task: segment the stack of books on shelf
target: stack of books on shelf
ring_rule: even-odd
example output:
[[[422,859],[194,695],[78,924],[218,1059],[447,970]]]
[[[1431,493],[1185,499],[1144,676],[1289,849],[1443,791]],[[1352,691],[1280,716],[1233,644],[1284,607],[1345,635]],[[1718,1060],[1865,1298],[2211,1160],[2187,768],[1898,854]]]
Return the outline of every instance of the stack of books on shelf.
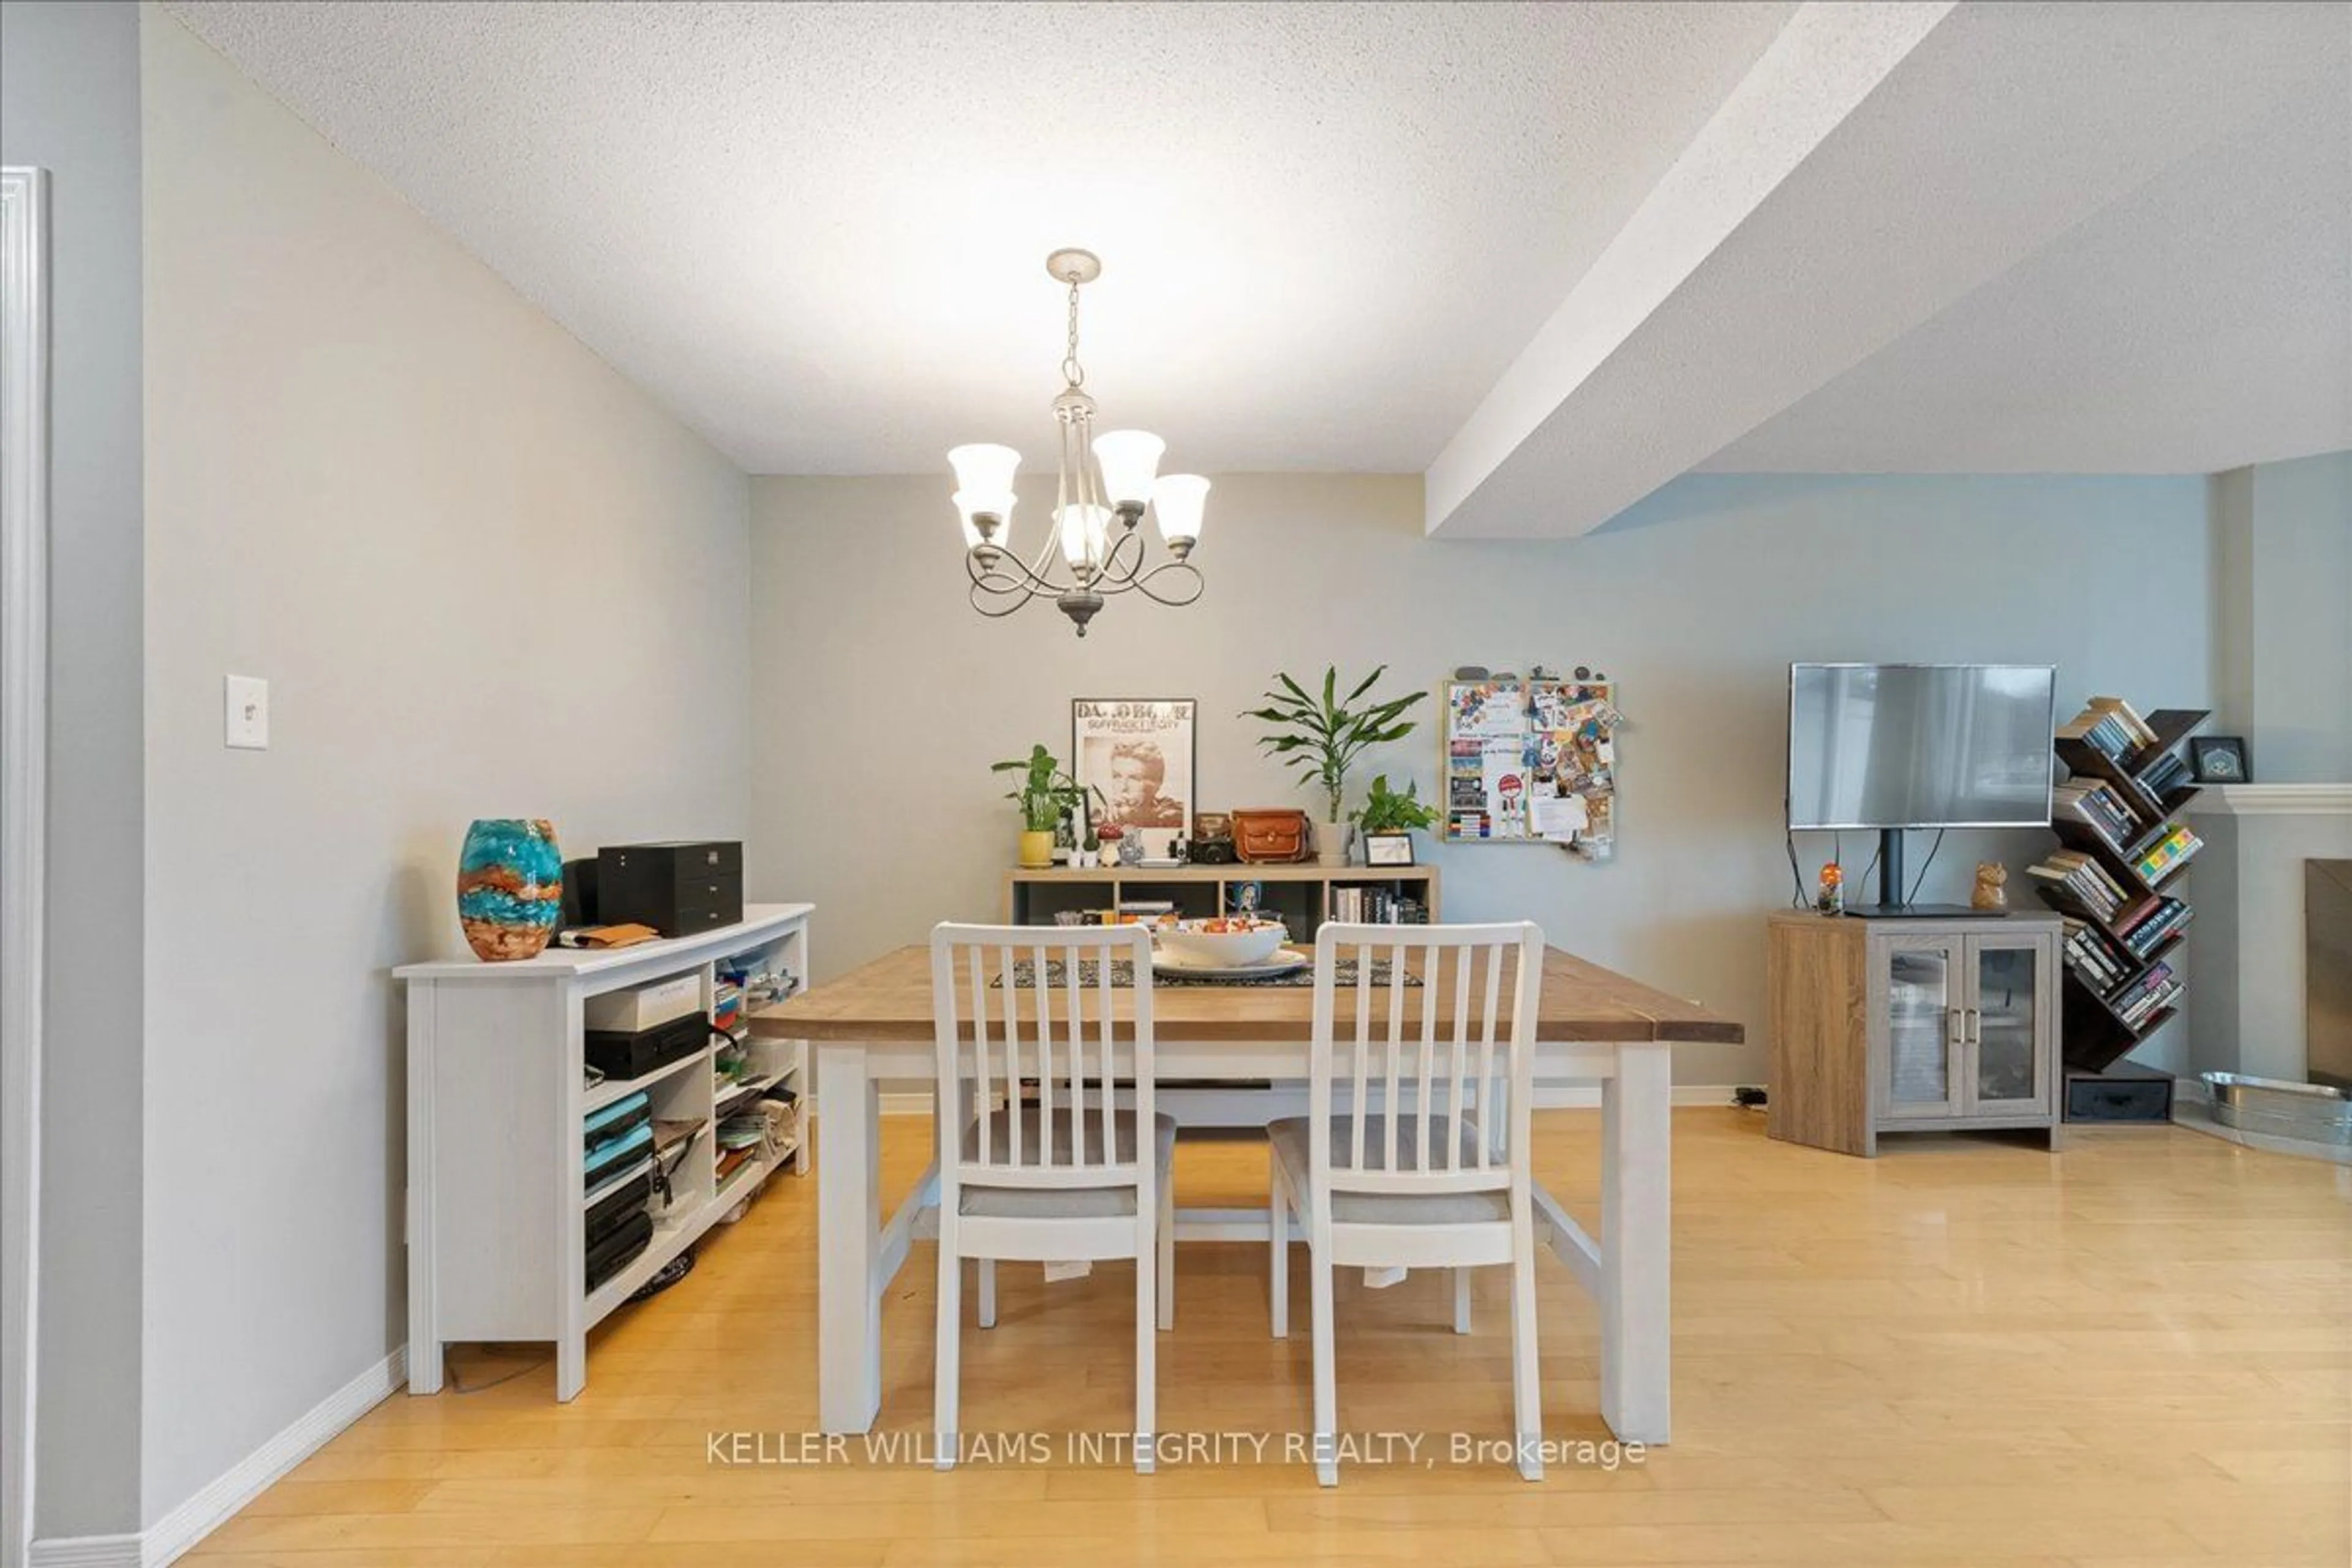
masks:
[[[2053,788],[2053,807],[2060,818],[2073,818],[2086,823],[2104,842],[2120,853],[2142,835],[2141,825],[2119,792],[2111,784],[2093,778],[2076,778]]]
[[[768,1136],[768,1121],[754,1100],[746,1110],[726,1116],[719,1123],[717,1133],[718,1154],[715,1177],[722,1188],[736,1170],[760,1157]]]
[[[2139,968],[2139,960],[2126,952],[2095,925],[2071,916],[2063,918],[2066,935],[2063,955],[2065,963],[2095,990],[2104,994],[2115,989]]]
[[[1335,886],[1330,890],[1330,918],[1337,922],[1352,923],[1426,924],[1426,910],[1421,900],[1378,888]]]
[[[2081,741],[2119,766],[2135,752],[2156,742],[2157,732],[2122,699],[2095,696],[2084,709],[2057,732],[2059,740]]]
[[[2136,959],[2143,960],[2188,926],[2193,914],[2192,908],[2179,900],[2167,896],[2156,900],[2133,911],[2129,917],[2116,924],[2115,935]]]
[[[2147,884],[2153,887],[2170,875],[2179,865],[2192,857],[2201,847],[2201,841],[2184,823],[2175,822],[2167,825],[2163,836],[2153,843],[2141,847],[2133,859],[2133,868]]]
[[[2124,1023],[2134,1029],[2138,1028],[2179,996],[2182,988],[2168,963],[2157,963],[2144,974],[2109,1000],[2108,1005]]]
[[[2179,752],[2168,752],[2147,765],[2140,776],[2142,784],[2156,795],[2168,796],[2189,782],[2189,765]]]
[[[2056,884],[2098,921],[2112,923],[2132,898],[2112,874],[2094,858],[2082,852],[2063,848],[2051,851],[2043,860],[2029,868],[2029,874]]]

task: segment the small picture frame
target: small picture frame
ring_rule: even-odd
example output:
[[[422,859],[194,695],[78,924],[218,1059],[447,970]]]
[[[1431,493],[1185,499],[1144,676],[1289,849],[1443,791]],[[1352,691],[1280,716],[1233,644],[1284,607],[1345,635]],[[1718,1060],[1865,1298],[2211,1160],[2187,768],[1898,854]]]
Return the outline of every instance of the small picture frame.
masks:
[[[2251,750],[2245,738],[2236,736],[2194,737],[2189,741],[2192,779],[2200,784],[2230,784],[2252,783]]]
[[[1375,867],[1409,867],[1415,864],[1412,841],[1409,833],[1364,835],[1365,865]]]

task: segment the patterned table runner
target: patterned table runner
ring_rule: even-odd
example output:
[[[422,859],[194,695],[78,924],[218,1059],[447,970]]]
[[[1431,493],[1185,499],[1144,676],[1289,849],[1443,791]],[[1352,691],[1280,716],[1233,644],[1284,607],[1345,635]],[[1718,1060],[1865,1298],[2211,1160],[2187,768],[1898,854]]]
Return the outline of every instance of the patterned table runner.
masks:
[[[1312,963],[1285,973],[1242,979],[1208,978],[1154,971],[1154,984],[1162,987],[1234,986],[1283,987],[1312,987],[1315,973]],[[1013,966],[1015,989],[1034,989],[1034,961],[1018,958]],[[1336,960],[1336,983],[1342,987],[1353,987],[1358,982],[1358,962],[1350,957]],[[1115,986],[1132,988],[1134,980],[1132,961],[1113,960],[1110,983]],[[1067,985],[1066,963],[1061,959],[1046,960],[1048,988],[1060,988]],[[1391,961],[1378,958],[1372,963],[1371,979],[1374,984],[1386,985],[1391,982]],[[1097,961],[1084,960],[1080,962],[1079,984],[1088,987],[1097,984]],[[1003,973],[1000,967],[989,981],[992,989],[1003,988]],[[1408,970],[1404,982],[1408,987],[1420,987],[1422,980]]]

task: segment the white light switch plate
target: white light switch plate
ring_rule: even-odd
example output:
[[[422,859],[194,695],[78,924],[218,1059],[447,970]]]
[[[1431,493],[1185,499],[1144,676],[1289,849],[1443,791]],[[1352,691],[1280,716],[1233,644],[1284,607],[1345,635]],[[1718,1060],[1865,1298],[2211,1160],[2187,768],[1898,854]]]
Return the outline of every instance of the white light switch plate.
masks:
[[[266,679],[231,675],[225,677],[225,744],[230,748],[265,750],[268,747],[268,689]]]

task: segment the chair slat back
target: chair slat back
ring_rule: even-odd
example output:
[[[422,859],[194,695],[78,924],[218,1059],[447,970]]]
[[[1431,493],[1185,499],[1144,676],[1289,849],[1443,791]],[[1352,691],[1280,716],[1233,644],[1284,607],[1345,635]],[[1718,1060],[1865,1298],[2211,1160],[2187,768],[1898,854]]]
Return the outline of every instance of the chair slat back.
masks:
[[[1138,1184],[1138,1163],[1148,1169],[1153,1110],[1152,984],[1150,934],[1140,926],[1067,929],[940,924],[931,939],[940,1155],[944,1202],[963,1183],[997,1186],[1075,1187]],[[1131,1079],[1138,1137],[1123,1151],[1114,1132],[1115,1088]],[[1118,1023],[1117,998],[1121,990],[1131,995],[1131,1026]],[[1120,961],[1132,966],[1131,986],[1115,986],[1113,968]],[[1066,1140],[1055,1137],[1057,1120],[1069,1123]],[[1025,1090],[1034,1088],[1034,1107],[1027,1108]]]
[[[1339,1191],[1437,1194],[1507,1188],[1526,1177],[1536,1021],[1540,996],[1543,941],[1539,927],[1524,922],[1421,926],[1327,923],[1318,931],[1310,1069],[1310,1153],[1317,1177]],[[1343,958],[1355,961],[1348,1017],[1341,1018],[1339,965]],[[1343,1107],[1337,1089],[1343,1082],[1349,1091]],[[1374,980],[1380,963],[1388,965],[1385,980]]]

